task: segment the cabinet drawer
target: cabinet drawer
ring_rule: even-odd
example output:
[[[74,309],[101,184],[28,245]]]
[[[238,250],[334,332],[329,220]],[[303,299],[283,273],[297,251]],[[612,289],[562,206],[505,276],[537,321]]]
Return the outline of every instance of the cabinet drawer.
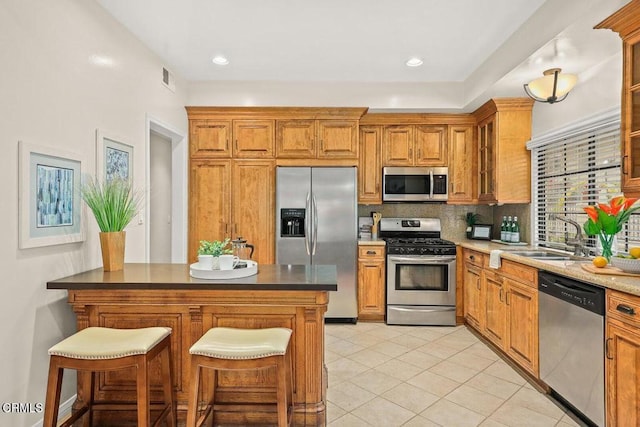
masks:
[[[484,254],[480,252],[478,252],[471,250],[465,249],[463,253],[463,255],[464,261],[480,267],[482,267],[484,262]]]
[[[531,287],[537,288],[537,269],[518,263],[508,260],[502,259],[501,265],[500,272],[504,275],[517,280]]]
[[[607,312],[606,315],[612,318],[616,318],[626,323],[640,327],[640,297],[612,290],[607,290],[606,305]]]
[[[385,252],[385,246],[379,246],[363,245],[358,247],[358,258],[365,259],[384,258]]]

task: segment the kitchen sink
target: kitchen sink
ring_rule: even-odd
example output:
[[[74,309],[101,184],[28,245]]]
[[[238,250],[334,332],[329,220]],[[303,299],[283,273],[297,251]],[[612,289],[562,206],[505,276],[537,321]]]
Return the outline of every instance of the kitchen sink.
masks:
[[[562,254],[544,251],[530,250],[528,251],[509,251],[510,254],[521,256],[529,258],[547,260],[568,260],[573,259],[571,255]]]

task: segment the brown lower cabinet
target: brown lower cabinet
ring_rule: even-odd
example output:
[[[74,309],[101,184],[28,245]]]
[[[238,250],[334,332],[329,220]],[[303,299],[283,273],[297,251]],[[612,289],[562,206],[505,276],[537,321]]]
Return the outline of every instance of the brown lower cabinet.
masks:
[[[385,295],[385,247],[382,245],[363,245],[358,247],[358,320],[365,321],[383,321],[385,317],[386,304]]]
[[[640,297],[635,296],[607,289],[606,334],[606,360],[605,367],[607,380],[606,385],[606,410],[607,426],[640,426],[640,328]]]
[[[464,282],[464,312],[466,322],[501,350],[522,368],[535,378],[539,378],[538,339],[538,306],[537,269],[507,260],[503,260],[499,269],[488,268],[489,256],[466,248],[462,253],[464,268],[463,278]]]

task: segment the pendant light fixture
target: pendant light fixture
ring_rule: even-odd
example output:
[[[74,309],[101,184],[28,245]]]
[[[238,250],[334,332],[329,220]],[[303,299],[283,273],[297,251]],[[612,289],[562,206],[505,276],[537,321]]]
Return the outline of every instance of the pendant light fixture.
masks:
[[[575,85],[577,81],[577,76],[570,74],[561,74],[561,68],[553,68],[543,72],[543,77],[534,80],[529,83],[524,85],[525,92],[533,99],[540,102],[544,102],[552,104],[564,100]]]

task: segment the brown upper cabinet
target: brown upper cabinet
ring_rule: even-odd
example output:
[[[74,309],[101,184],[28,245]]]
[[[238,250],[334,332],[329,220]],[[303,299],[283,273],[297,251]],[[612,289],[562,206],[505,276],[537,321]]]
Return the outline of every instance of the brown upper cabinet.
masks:
[[[311,159],[315,158],[322,159],[358,159],[358,120],[297,120],[278,120],[276,136],[276,156],[280,158],[303,159]]]
[[[437,125],[392,125],[384,127],[383,144],[383,166],[446,166],[448,161],[447,154],[447,126]]]
[[[190,123],[190,155],[195,158],[274,158],[274,120],[226,120],[192,119]]]
[[[622,189],[626,197],[640,197],[640,1],[632,1],[599,24],[594,28],[599,29],[604,28],[613,30],[619,34],[623,43],[623,64],[621,114]]]
[[[382,126],[361,126],[359,141],[360,146],[359,151],[358,174],[358,202],[362,204],[382,204],[382,191],[381,193],[382,181],[381,150]]]
[[[237,158],[274,158],[274,120],[233,120],[233,135],[234,141],[233,156]]]
[[[491,204],[502,203],[530,203],[531,170],[530,153],[526,148],[526,143],[531,137],[531,114],[534,100],[528,98],[499,98],[490,100],[473,113],[478,122],[477,133],[478,140],[477,151],[478,202]]]
[[[190,155],[200,157],[214,157],[227,158],[231,157],[231,120],[218,120],[196,119],[190,121]]]
[[[476,172],[477,168],[477,161],[475,131],[475,126],[471,125],[450,125],[449,130],[448,150],[449,152],[449,192],[448,203],[453,204],[469,204],[477,202],[477,195],[476,186],[477,176]]]

